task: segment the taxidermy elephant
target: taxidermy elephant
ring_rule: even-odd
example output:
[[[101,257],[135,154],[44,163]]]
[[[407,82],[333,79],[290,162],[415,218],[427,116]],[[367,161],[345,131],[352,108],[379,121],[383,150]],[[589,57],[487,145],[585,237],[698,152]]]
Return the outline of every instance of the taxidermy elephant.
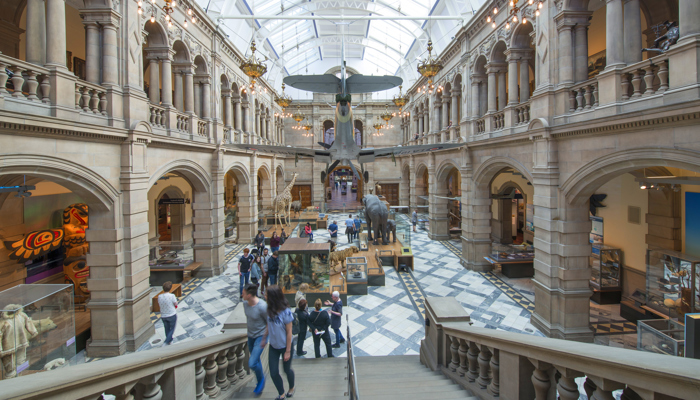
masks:
[[[365,215],[367,219],[368,235],[368,240],[373,240],[373,231],[372,227],[374,224],[374,239],[373,244],[378,245],[378,239],[381,234],[382,242],[384,245],[388,244],[386,232],[385,228],[387,223],[389,213],[386,205],[382,203],[376,195],[367,195],[362,198],[362,201],[365,208]]]
[[[385,235],[387,239],[387,241],[390,237],[390,232],[393,236],[393,241],[395,244],[396,240],[396,222],[393,220],[387,220],[387,222],[385,226]]]

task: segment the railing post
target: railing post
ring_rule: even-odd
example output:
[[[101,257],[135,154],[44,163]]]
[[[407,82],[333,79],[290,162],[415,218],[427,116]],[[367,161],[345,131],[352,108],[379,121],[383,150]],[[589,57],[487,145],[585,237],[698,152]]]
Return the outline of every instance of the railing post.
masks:
[[[226,371],[227,377],[233,386],[238,382],[238,377],[236,373],[237,357],[237,349],[236,351],[237,345],[229,349],[227,354],[228,362]]]
[[[218,371],[217,380],[217,384],[222,391],[228,388],[230,384],[229,380],[227,378],[227,366],[228,368],[227,350],[224,350],[218,353],[217,361]]]
[[[467,352],[469,345],[467,341],[462,339],[458,339],[459,341],[459,347],[458,351],[459,357],[459,366],[458,371],[460,376],[464,376],[468,373]]]
[[[455,336],[451,337],[447,336],[447,339],[451,341],[450,348],[451,360],[449,364],[449,368],[452,372],[456,371],[460,364],[458,355],[459,343],[460,339]]]
[[[479,377],[477,380],[477,382],[482,389],[486,389],[489,384],[491,380],[489,373],[490,360],[492,355],[488,347],[484,345],[481,345],[480,353],[478,358],[479,370]]]
[[[216,397],[220,393],[220,389],[217,385],[217,378],[218,366],[216,362],[217,353],[210,355],[206,357],[205,373],[206,373],[206,384],[204,389],[206,393],[210,397]]]
[[[474,382],[479,376],[478,363],[478,358],[479,350],[476,343],[470,340],[469,345],[469,349],[467,355],[468,362],[469,366],[469,370],[466,376],[470,382]]]
[[[561,374],[557,384],[557,390],[561,399],[564,400],[575,400],[579,399],[579,393],[578,386],[574,379],[583,375],[582,373],[563,367],[559,366],[555,366],[556,370]]]
[[[626,385],[605,378],[593,376],[587,377],[594,382],[596,386],[595,392],[593,394],[591,398],[598,400],[614,400],[614,396],[612,394],[613,391],[620,389],[624,389]]]
[[[204,388],[204,380],[206,375],[202,359],[195,359],[195,380],[196,400],[203,400],[205,395]]]
[[[487,389],[488,393],[492,394],[494,397],[498,397],[500,394],[500,387],[499,354],[499,350],[493,347],[492,352],[492,356],[490,361],[491,375],[491,382]]]
[[[547,400],[549,391],[552,386],[549,374],[549,370],[551,369],[552,365],[535,359],[529,358],[530,362],[533,364],[535,368],[532,374],[531,380],[535,391],[535,400]]]
[[[244,367],[244,362],[246,359],[245,349],[247,348],[247,343],[242,343],[238,348],[236,368],[236,371],[238,374],[239,379],[243,379],[247,376],[247,372]]]
[[[139,384],[144,387],[142,398],[150,400],[161,400],[163,395],[161,388],[158,382],[164,372],[161,372],[154,375],[144,378],[139,381]]]

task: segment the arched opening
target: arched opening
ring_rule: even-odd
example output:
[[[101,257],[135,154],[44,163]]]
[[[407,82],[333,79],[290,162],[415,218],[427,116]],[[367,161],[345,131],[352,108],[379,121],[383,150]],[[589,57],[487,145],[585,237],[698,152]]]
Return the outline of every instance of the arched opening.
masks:
[[[415,186],[416,200],[416,206],[418,213],[427,215],[429,211],[429,176],[427,166],[424,164],[420,164],[416,170]]]
[[[204,59],[201,55],[196,55],[194,62],[195,67],[194,70],[194,114],[201,118],[210,118],[210,108],[209,101],[210,81],[206,63]]]
[[[436,204],[435,210],[445,214],[435,216],[437,220],[446,221],[446,225],[435,228],[441,231],[432,233],[442,235],[447,235],[459,237],[461,233],[461,175],[458,168],[453,163],[446,163],[438,170],[436,178],[436,186],[434,200]]]
[[[411,203],[410,194],[410,169],[407,163],[402,169],[401,175],[400,188],[400,205],[410,207],[414,205]]]
[[[334,122],[330,120],[326,120],[323,122],[324,142],[325,143],[331,145],[332,145],[335,140],[334,126]]]
[[[510,82],[508,93],[509,98],[508,103],[513,104],[523,103],[529,100],[536,86],[535,71],[535,45],[533,44],[531,36],[533,31],[532,24],[520,24],[516,29],[511,40],[511,47],[506,51],[508,66],[508,82]]]
[[[361,201],[363,194],[363,182],[355,177],[352,171],[349,167],[337,166],[329,173],[325,180],[324,185],[326,192],[327,209],[338,210],[351,210],[358,209],[361,205]]]
[[[363,147],[365,142],[363,124],[361,120],[356,119],[354,122],[355,143],[361,148]]]
[[[258,169],[257,173],[256,188],[258,208],[259,212],[263,210],[272,210],[272,204],[273,196],[271,191],[272,187],[271,176],[269,170],[266,166],[263,166]]]
[[[506,56],[505,54],[506,50],[506,43],[500,40],[493,48],[489,65],[489,74],[496,74],[496,79],[492,81],[496,85],[495,89],[496,97],[496,110],[501,111],[504,109],[507,103],[507,79]]]
[[[455,112],[453,116],[452,115],[453,126],[458,126],[462,118],[462,78],[461,74],[457,74],[454,79],[453,84],[453,88],[452,99],[453,103],[456,102],[452,107]]]
[[[192,64],[189,50],[183,41],[178,40],[174,42],[172,49],[174,52],[173,59],[172,76],[173,86],[173,103],[176,109],[181,112],[190,111],[185,109],[185,102],[186,92],[189,90],[186,75],[192,73]]]
[[[487,110],[488,88],[488,84],[486,72],[486,66],[487,62],[486,57],[482,55],[476,60],[472,76],[472,93],[473,115],[477,118],[481,118],[486,114]]]
[[[228,168],[225,177],[225,206],[224,210],[225,216],[225,236],[228,241],[234,241],[245,243],[253,238],[257,231],[254,231],[257,221],[253,221],[252,215],[249,185],[249,174],[245,168],[241,165],[235,165]]]

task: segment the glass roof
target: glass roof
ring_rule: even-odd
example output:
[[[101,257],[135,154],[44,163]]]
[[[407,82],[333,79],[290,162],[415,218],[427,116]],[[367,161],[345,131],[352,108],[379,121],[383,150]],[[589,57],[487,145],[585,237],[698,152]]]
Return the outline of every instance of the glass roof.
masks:
[[[434,41],[435,53],[439,54],[450,42],[460,28],[486,0],[195,0],[222,28],[236,46],[248,55],[251,38],[254,36],[262,53],[268,57],[268,72],[266,79],[276,87],[280,87],[283,76],[295,74],[322,74],[340,64],[341,41],[345,42],[345,55],[348,66],[363,74],[397,75],[404,78],[404,87],[410,86],[419,76],[416,70],[417,59],[425,57],[427,41],[429,37]],[[352,16],[403,16],[417,18],[412,20],[352,20]],[[320,19],[286,20],[267,18],[273,16],[308,16],[321,17]],[[426,16],[456,16],[462,19],[426,21]],[[256,15],[255,24],[250,20],[225,18],[240,15]],[[339,16],[346,18],[344,22],[322,18]]]

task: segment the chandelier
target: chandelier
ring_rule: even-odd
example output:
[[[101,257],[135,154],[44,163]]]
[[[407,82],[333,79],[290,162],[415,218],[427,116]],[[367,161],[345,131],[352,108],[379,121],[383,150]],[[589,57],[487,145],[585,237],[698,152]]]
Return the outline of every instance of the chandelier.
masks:
[[[383,134],[382,130],[385,126],[384,125],[381,121],[377,119],[377,121],[372,125],[373,127],[376,131],[373,135],[376,136],[383,136]]]
[[[165,14],[165,19],[168,23],[168,27],[172,27],[172,14],[177,4],[175,0],[164,0],[165,4],[162,8]],[[183,25],[186,29],[188,26],[188,17],[194,25],[196,22],[196,17],[193,12],[192,8],[188,5],[186,14]],[[139,15],[143,14],[143,4],[142,0],[137,1],[138,9],[137,11]],[[150,19],[150,23],[155,23],[155,8],[151,8],[152,13]],[[157,1],[158,0],[150,0],[155,6]]]
[[[433,48],[431,39],[430,41],[429,39],[427,48],[428,52],[428,57],[420,62],[417,68],[418,72],[424,77],[428,78],[428,84],[430,93],[432,93],[433,86],[432,84],[432,80],[444,67],[440,62],[433,58],[431,53]]]
[[[286,108],[289,107],[292,102],[292,98],[284,92],[286,84],[282,83],[282,93],[279,97],[275,92],[275,97],[274,101],[282,108],[282,113],[275,113],[275,116],[280,116],[284,118],[292,117],[292,113],[286,113]]]
[[[393,114],[388,111],[388,105],[386,105],[386,108],[384,113],[380,114],[380,118],[386,122],[385,128],[393,128],[393,125],[389,125],[389,121],[393,118]]]
[[[402,90],[402,84],[398,87],[400,88],[400,92],[398,96],[394,96],[393,101],[394,104],[398,107],[399,107],[399,111],[401,111],[403,107],[407,104],[409,99],[408,95],[403,95]]]
[[[305,132],[301,135],[305,137],[309,137],[313,136],[313,133],[311,131],[313,128],[313,124],[312,124],[308,122],[304,124],[302,124],[302,128]]]
[[[519,20],[518,15],[523,8],[527,5],[533,5],[536,0],[510,0],[509,3],[508,14],[506,18],[506,29],[510,29],[512,21],[513,26],[519,22],[526,24],[528,19],[524,16]],[[539,10],[543,8],[543,0],[538,0],[535,12],[537,18],[540,14]],[[496,28],[496,24],[495,19],[488,15],[486,19],[486,22],[491,24],[492,28]],[[494,7],[493,12],[494,16],[498,14],[499,11],[497,7]],[[521,5],[518,4],[522,1]]]
[[[297,124],[294,128],[293,126],[292,129],[301,129],[301,127],[300,122],[306,118],[306,116],[300,111],[300,107],[298,104],[297,109],[297,110],[292,116],[291,114],[291,118],[297,122]]]
[[[255,94],[255,86],[256,80],[263,76],[267,71],[267,67],[259,60],[255,57],[256,45],[254,40],[253,40],[250,47],[252,51],[251,55],[240,67],[243,72],[252,79],[250,87],[253,92],[250,94]]]

